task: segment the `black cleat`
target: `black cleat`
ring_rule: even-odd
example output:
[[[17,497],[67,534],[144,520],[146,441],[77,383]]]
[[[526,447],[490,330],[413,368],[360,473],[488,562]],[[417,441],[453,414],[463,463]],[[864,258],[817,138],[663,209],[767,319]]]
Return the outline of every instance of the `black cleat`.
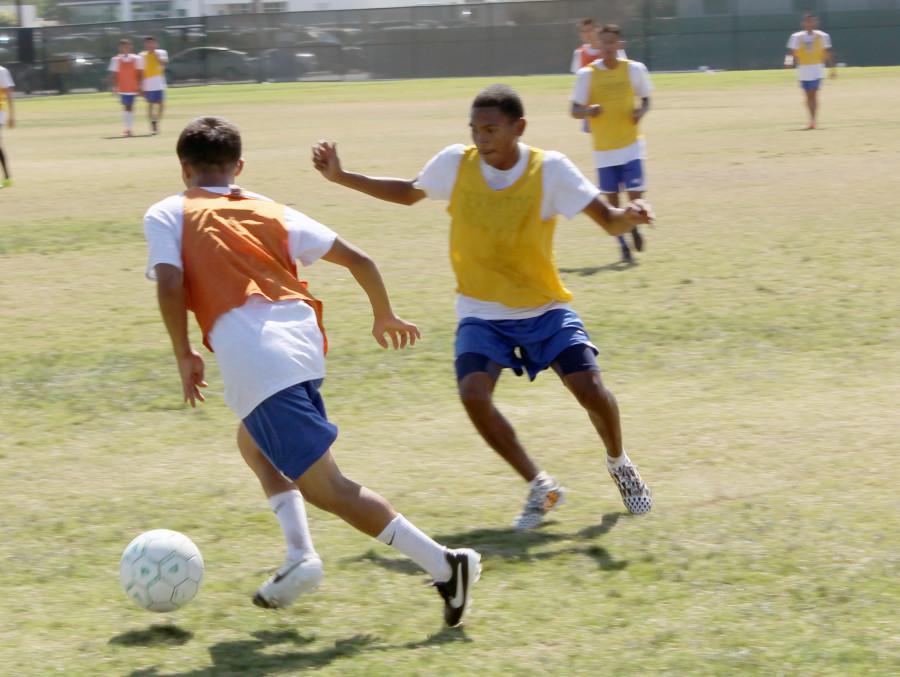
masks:
[[[448,550],[445,556],[451,568],[451,578],[445,582],[435,582],[434,584],[444,601],[444,619],[448,627],[456,627],[460,625],[470,601],[470,587],[479,580],[481,573],[481,555],[472,549]]]

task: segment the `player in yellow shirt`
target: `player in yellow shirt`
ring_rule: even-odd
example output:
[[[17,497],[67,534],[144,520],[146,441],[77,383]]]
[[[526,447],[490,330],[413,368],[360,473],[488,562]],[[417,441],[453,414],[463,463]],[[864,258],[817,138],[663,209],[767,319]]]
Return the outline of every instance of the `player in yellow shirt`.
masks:
[[[818,19],[814,13],[806,13],[803,18],[803,30],[792,34],[787,44],[787,52],[784,63],[785,67],[796,66],[798,80],[805,93],[805,99],[809,114],[809,123],[807,129],[815,129],[817,124],[818,100],[818,92],[825,75],[825,64],[829,64],[832,79],[837,76],[834,61],[831,38],[828,34],[818,29]]]
[[[165,67],[169,60],[167,51],[159,48],[157,41],[153,36],[149,36],[144,39],[144,50],[140,54],[144,64],[144,68],[142,84],[143,95],[148,104],[148,115],[150,122],[152,134],[157,134],[159,130],[159,124],[163,116],[165,93],[167,85],[165,75]]]
[[[0,65],[0,133],[5,124],[11,128],[15,127],[15,119],[13,101],[14,82],[8,70]],[[2,143],[2,137],[0,137],[0,165],[3,171],[3,178],[0,182],[0,187],[11,187],[12,181]]]
[[[549,511],[563,502],[564,490],[552,476],[541,470],[524,449],[510,423],[493,404],[493,391],[503,368],[534,377],[551,366],[588,414],[606,449],[607,467],[630,513],[647,513],[653,504],[649,490],[624,450],[616,397],[603,385],[594,347],[580,318],[569,305],[572,295],[560,281],[552,249],[557,214],[571,218],[583,212],[612,235],[621,235],[652,219],[649,207],[637,201],[622,209],[611,207],[599,197],[599,190],[561,153],[534,148],[520,142],[526,126],[522,101],[510,87],[495,84],[482,91],[473,101],[469,121],[473,145],[451,144],[432,159],[415,179],[378,178],[347,172],[342,167],[334,144],[322,141],[313,148],[313,163],[326,179],[383,200],[408,205],[427,198],[450,201],[450,257],[457,281],[456,368],[459,394],[468,415],[481,436],[530,486],[525,506],[513,523],[516,529],[535,529]]]
[[[649,109],[651,86],[646,67],[641,63],[624,59],[620,56],[623,43],[618,26],[607,24],[598,33],[601,57],[578,71],[572,99],[571,113],[574,118],[588,120],[593,142],[593,156],[600,188],[612,205],[619,206],[619,191],[625,191],[631,200],[642,198],[645,188],[645,175],[644,168],[645,146],[643,137],[639,132],[639,122]],[[634,261],[631,250],[624,237],[619,236],[619,241],[623,263],[630,264]],[[638,252],[643,250],[644,240],[638,228],[631,233],[634,247]],[[635,108],[636,100],[641,104]]]

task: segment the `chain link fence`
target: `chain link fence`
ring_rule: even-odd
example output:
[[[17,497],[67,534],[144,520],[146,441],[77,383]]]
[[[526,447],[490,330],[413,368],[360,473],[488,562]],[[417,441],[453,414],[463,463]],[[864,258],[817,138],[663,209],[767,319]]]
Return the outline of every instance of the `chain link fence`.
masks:
[[[139,51],[143,36],[154,35],[171,56],[167,76],[173,85],[231,81],[282,81],[344,79],[376,79],[566,73],[577,41],[575,21],[590,16],[603,23],[618,23],[623,29],[629,57],[646,63],[652,71],[687,70],[703,67],[732,70],[780,67],[788,34],[798,29],[800,13],[809,9],[819,12],[823,28],[832,35],[838,60],[853,65],[900,64],[900,0],[548,0],[534,2],[499,2],[381,9],[228,15],[22,29],[0,29],[0,61],[10,68],[20,91],[31,92],[106,89],[108,59],[116,53],[118,39],[129,37]]]

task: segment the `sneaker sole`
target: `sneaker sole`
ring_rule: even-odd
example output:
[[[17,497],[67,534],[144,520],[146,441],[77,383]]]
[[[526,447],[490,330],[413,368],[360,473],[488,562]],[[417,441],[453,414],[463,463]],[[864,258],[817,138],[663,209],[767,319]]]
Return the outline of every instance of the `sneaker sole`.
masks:
[[[309,575],[303,579],[296,592],[295,598],[289,602],[283,603],[276,599],[272,599],[266,598],[262,590],[266,584],[264,584],[257,590],[252,599],[253,604],[261,608],[270,609],[277,609],[286,608],[292,605],[303,595],[311,593],[318,589],[324,577],[324,573],[321,567],[317,569],[306,569]]]

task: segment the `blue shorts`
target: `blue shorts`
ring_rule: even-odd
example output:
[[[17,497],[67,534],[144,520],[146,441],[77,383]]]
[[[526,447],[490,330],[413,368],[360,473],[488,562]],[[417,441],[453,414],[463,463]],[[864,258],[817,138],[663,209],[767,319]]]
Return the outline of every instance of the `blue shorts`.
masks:
[[[598,168],[599,188],[604,194],[617,194],[621,191],[645,191],[645,184],[643,164],[642,159],[635,159],[623,165]]]
[[[513,369],[517,375],[527,372],[532,381],[540,371],[549,367],[563,351],[573,346],[588,345],[596,355],[598,350],[593,346],[581,320],[573,310],[557,308],[537,317],[521,320],[503,320],[491,321],[468,317],[461,320],[457,329],[455,347],[456,358],[469,353],[485,356],[498,365]]]
[[[805,91],[817,91],[820,87],[821,83],[821,79],[816,79],[814,80],[801,80],[800,83],[802,87]]]
[[[144,92],[144,96],[147,102],[153,104],[158,103],[162,103],[164,99],[164,90],[153,90]]]
[[[120,101],[123,106],[127,107],[132,106],[134,102],[137,94],[120,94]]]
[[[271,396],[258,405],[242,422],[258,446],[274,467],[291,480],[296,480],[327,452],[337,438],[338,428],[328,420],[323,400],[318,390],[322,383],[321,379],[293,385]]]

